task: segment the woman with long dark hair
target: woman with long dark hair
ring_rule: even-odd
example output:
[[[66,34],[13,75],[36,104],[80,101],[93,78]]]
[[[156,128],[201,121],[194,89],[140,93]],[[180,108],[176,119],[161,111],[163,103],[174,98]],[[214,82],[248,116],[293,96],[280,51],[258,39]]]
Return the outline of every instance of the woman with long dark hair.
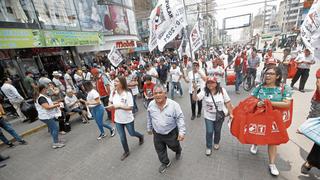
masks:
[[[50,132],[53,139],[53,143],[52,148],[56,149],[57,148],[61,148],[65,146],[65,144],[59,142],[58,134],[58,127],[56,123],[56,117],[55,117],[59,110],[60,106],[61,105],[57,102],[53,102],[50,97],[47,96],[48,92],[48,88],[44,85],[40,85],[34,94],[35,106],[38,112],[38,116],[40,120],[48,126]]]
[[[270,100],[273,107],[284,108],[289,108],[291,104],[292,95],[290,87],[286,85],[281,83],[282,79],[282,72],[280,68],[278,67],[271,67],[267,68],[264,74],[264,81],[263,83],[259,85],[253,90],[251,95],[259,99],[260,100],[257,104],[258,108],[264,106],[264,100],[266,99]],[[275,164],[275,161],[277,153],[277,145],[268,145],[269,165],[269,169],[271,174],[275,176],[279,176],[279,172]],[[257,154],[258,149],[257,145],[252,145],[250,152],[253,154]]]
[[[125,129],[126,127],[131,137],[132,136],[137,137],[139,140],[139,145],[142,145],[144,141],[144,136],[140,133],[136,131],[135,132],[134,123],[134,117],[132,111],[134,104],[132,95],[128,89],[127,83],[125,77],[121,76],[122,77],[117,77],[114,81],[115,89],[111,94],[110,96],[108,109],[115,109],[115,119],[114,119],[116,126],[118,132],[120,137],[121,143],[123,147],[124,151],[123,155],[121,156],[121,160],[123,160],[127,157],[129,156],[129,149],[126,136]]]
[[[101,102],[99,93],[94,89],[92,84],[91,81],[84,81],[83,84],[83,86],[85,90],[87,93],[86,105],[88,106],[92,115],[95,120],[98,127],[100,131],[100,135],[98,136],[97,140],[101,140],[102,138],[106,137],[105,130],[104,132],[104,127],[110,130],[111,136],[112,138],[115,134],[115,129],[113,128],[109,125],[103,122],[104,113],[105,111],[104,107]]]
[[[192,97],[194,101],[203,100],[204,102],[204,115],[206,130],[206,149],[205,154],[210,157],[212,150],[212,146],[215,150],[219,150],[219,145],[221,134],[221,130],[224,119],[224,116],[228,113],[232,119],[232,113],[233,107],[231,103],[230,98],[228,95],[226,90],[220,86],[220,83],[218,82],[216,77],[209,77],[206,82],[204,90],[202,90],[197,94],[197,90],[195,89]],[[221,117],[217,116],[217,113],[222,113],[225,115]],[[212,145],[213,133],[214,135],[214,145]]]

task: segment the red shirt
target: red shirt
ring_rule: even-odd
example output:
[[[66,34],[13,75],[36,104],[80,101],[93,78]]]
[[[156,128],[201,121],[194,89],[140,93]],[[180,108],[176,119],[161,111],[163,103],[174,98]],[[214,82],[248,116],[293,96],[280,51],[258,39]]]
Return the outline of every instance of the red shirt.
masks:
[[[152,97],[153,95],[153,91],[155,84],[153,83],[147,84],[145,83],[143,87],[143,89],[145,93],[148,97]]]
[[[104,81],[101,75],[98,80],[96,82],[96,88],[98,92],[101,97],[108,96],[109,96],[110,92],[108,90],[107,92],[107,87],[105,87]]]
[[[320,102],[320,91],[318,90],[316,90],[312,99],[315,101],[316,101]]]

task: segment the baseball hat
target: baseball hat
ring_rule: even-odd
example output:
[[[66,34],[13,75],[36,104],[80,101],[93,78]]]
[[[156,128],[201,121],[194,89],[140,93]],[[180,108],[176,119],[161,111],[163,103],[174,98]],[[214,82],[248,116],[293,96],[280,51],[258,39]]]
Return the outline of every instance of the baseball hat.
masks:
[[[215,77],[210,77],[207,79],[207,83],[210,82],[218,82],[217,78]]]
[[[100,72],[98,68],[92,68],[91,70],[91,74],[94,75],[98,75]]]
[[[53,71],[52,75],[55,76],[62,76],[62,74],[57,71]]]

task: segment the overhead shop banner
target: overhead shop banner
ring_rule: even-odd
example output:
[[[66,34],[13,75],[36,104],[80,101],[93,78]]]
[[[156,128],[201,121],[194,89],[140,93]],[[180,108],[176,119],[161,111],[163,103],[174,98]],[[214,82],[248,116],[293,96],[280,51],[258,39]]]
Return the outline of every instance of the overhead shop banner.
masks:
[[[43,47],[44,47],[44,42],[41,31],[40,30],[26,29],[14,29],[4,28],[0,28],[0,49],[1,49],[23,48]]]
[[[66,46],[82,46],[93,45],[97,45],[101,44],[101,39],[98,32],[84,32],[66,31],[44,31],[44,36],[45,42],[47,47]]]

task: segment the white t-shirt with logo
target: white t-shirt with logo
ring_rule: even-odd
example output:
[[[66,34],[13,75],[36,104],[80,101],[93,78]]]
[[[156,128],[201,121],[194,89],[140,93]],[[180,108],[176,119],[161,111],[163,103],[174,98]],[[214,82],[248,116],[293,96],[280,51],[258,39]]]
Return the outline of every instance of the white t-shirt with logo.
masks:
[[[114,92],[112,92],[110,97],[109,100],[112,104],[117,106],[118,105],[134,107],[133,100],[132,93],[125,91],[120,94],[117,93],[117,91]],[[115,117],[114,121],[117,123],[123,124],[127,124],[133,121],[134,119],[134,117],[132,111],[130,110],[116,109],[115,112]]]
[[[153,67],[151,67],[149,71],[146,72],[146,74],[152,76],[152,81],[154,84],[157,84],[157,78],[153,77],[153,76],[157,76],[158,74],[155,68]]]
[[[91,101],[97,99],[95,98],[100,98],[100,96],[98,92],[94,89],[93,89],[88,93],[87,97],[87,101]],[[90,107],[94,107],[98,105],[96,105],[87,105]],[[101,100],[100,103],[101,105]]]
[[[218,67],[211,67],[207,68],[207,75],[211,77],[216,77],[219,83],[220,82],[221,82],[222,78],[223,80],[224,73],[224,69],[220,66],[216,66]]]
[[[193,90],[193,81],[195,81],[198,90],[204,87],[205,83],[201,77],[199,73],[201,73],[203,75],[205,74],[201,71],[197,72],[198,73],[193,73],[193,71],[191,71],[188,73],[189,85],[189,93],[192,94]]]
[[[314,62],[314,57],[311,55],[307,56],[306,57],[304,53],[300,54],[296,59],[296,61],[301,62],[301,61],[305,61],[310,63],[314,63],[315,61]],[[298,63],[298,68],[305,69],[310,69],[311,65],[309,64],[304,63],[300,63],[299,65]]]
[[[180,77],[182,74],[182,72],[181,72],[179,67],[177,67],[174,69],[171,67],[169,72],[171,76],[172,80],[172,82],[179,82]]]
[[[199,100],[203,100],[204,116],[204,118],[210,120],[215,121],[216,119],[216,109],[212,100],[212,98],[210,94],[209,93],[207,97],[205,91],[206,90],[201,90],[197,95],[197,96]],[[223,87],[222,89],[223,93],[219,93],[213,96],[214,99],[219,111],[224,111],[226,115],[227,111],[227,110],[225,106],[225,103],[230,101],[230,97],[228,96],[227,92]]]

